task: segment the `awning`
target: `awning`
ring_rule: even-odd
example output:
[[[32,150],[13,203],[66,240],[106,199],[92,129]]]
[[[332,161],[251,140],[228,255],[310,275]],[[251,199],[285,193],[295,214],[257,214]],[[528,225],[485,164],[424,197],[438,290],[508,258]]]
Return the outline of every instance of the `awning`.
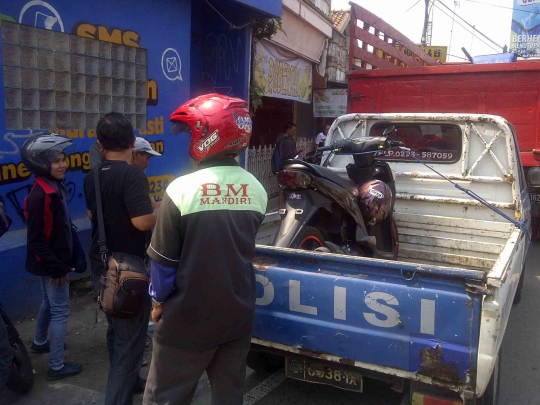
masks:
[[[268,14],[269,17],[279,18],[282,14],[282,4],[281,0],[231,0],[236,2],[241,3],[258,11]]]

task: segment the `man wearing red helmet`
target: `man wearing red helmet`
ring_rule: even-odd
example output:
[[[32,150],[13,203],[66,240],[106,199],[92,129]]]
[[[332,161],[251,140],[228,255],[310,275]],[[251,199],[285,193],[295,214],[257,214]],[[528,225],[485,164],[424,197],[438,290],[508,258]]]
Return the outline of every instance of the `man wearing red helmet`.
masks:
[[[267,194],[256,178],[240,167],[235,159],[248,146],[252,125],[245,101],[215,94],[211,94],[188,101],[172,114],[173,132],[191,134],[189,153],[198,166],[198,171],[174,180],[167,189],[162,202],[157,223],[148,252],[152,260],[150,293],[154,302],[152,317],[156,324],[151,365],[143,403],[147,405],[160,404],[185,404],[191,401],[201,375],[206,371],[212,387],[213,404],[242,404],[247,354],[249,350],[256,295],[255,278],[252,263],[255,253],[255,236],[266,212]]]

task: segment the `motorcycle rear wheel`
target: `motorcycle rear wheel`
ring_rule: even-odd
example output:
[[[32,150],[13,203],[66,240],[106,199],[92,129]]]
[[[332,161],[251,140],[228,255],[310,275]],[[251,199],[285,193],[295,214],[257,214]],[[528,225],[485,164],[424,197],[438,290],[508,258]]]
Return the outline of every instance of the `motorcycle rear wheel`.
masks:
[[[321,232],[316,228],[309,226],[305,226],[295,238],[292,242],[289,247],[295,249],[299,249],[313,251],[318,248],[327,247],[324,241],[325,239]]]

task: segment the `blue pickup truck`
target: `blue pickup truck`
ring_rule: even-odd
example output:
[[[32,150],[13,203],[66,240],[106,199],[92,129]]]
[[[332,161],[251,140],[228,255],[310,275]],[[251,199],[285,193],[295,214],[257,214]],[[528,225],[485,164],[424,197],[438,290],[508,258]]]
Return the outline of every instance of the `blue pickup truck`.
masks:
[[[258,246],[254,264],[257,283],[257,304],[249,366],[255,369],[271,369],[284,364],[287,377],[362,392],[364,378],[384,380],[412,404],[469,404],[495,405],[498,401],[500,350],[513,301],[519,299],[523,268],[529,242],[526,230],[530,225],[530,205],[513,126],[500,117],[483,115],[433,114],[391,114],[374,115],[352,114],[338,118],[333,124],[326,143],[348,137],[374,136],[381,122],[406,129],[403,141],[421,159],[425,144],[439,145],[440,151],[430,151],[429,165],[448,178],[481,196],[493,206],[525,226],[517,226],[461,191],[409,156],[387,156],[396,180],[396,199],[394,214],[399,233],[399,255],[396,261],[270,247],[280,224],[279,213],[269,214],[259,233],[259,242],[270,246]],[[352,161],[349,156],[334,156],[329,166],[341,175],[347,177],[345,166]],[[452,131],[434,131],[439,122],[443,128],[453,127]]]

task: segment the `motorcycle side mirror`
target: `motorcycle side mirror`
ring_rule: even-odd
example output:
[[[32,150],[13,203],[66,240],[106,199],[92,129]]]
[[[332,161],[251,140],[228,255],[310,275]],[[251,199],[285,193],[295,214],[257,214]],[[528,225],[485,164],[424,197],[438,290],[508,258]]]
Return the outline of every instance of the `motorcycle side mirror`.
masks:
[[[395,126],[389,126],[391,127],[387,127],[383,132],[383,137],[391,137],[397,130]]]

